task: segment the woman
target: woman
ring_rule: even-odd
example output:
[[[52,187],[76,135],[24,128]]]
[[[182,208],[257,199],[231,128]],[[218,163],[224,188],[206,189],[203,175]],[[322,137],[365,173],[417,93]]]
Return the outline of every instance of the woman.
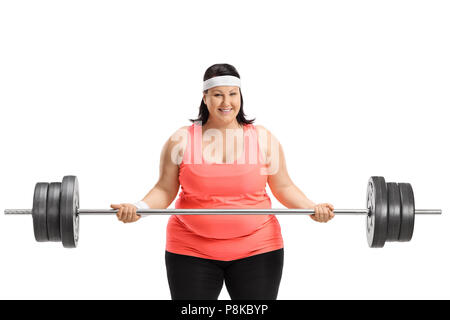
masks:
[[[198,119],[192,120],[193,124],[179,129],[166,143],[161,153],[160,178],[152,190],[137,204],[112,204],[111,208],[118,209],[117,218],[124,223],[135,222],[141,217],[135,213],[138,208],[167,208],[177,196],[180,184],[182,189],[174,208],[226,208],[233,209],[252,208],[271,209],[271,202],[265,188],[267,182],[274,196],[287,208],[314,208],[312,219],[318,222],[326,222],[334,217],[332,205],[326,203],[317,205],[306,197],[302,191],[294,185],[288,174],[282,149],[276,138],[265,127],[251,124],[254,120],[247,120],[244,113],[239,74],[235,68],[228,64],[215,64],[207,69],[204,76],[203,98],[200,106]],[[168,221],[165,258],[168,280],[172,299],[218,299],[224,280],[231,299],[276,299],[281,278],[284,258],[283,241],[278,221],[275,215],[172,215]],[[238,141],[236,151],[234,141],[235,136]]]

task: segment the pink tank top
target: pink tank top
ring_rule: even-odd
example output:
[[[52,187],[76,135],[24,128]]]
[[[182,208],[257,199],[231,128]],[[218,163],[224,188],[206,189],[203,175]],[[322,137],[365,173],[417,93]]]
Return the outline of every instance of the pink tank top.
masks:
[[[265,189],[267,178],[262,169],[267,168],[259,148],[256,128],[252,124],[244,125],[244,153],[232,163],[210,163],[202,157],[202,126],[193,123],[189,128],[188,140],[183,158],[179,168],[179,180],[181,187],[181,191],[175,204],[175,208],[205,209],[224,208],[234,209],[251,208],[271,209],[271,201]],[[172,215],[168,222],[166,236],[166,250],[173,253],[188,255],[202,258],[227,261],[243,258],[283,248],[283,241],[279,224],[277,218],[273,215]]]

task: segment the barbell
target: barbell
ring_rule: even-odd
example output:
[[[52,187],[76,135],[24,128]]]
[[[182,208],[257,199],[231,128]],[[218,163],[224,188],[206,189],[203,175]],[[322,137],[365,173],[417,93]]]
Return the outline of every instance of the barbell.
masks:
[[[415,209],[414,195],[412,187],[409,183],[386,183],[384,178],[380,176],[371,176],[368,181],[366,202],[368,209],[334,209],[334,215],[367,215],[366,230],[369,247],[374,248],[382,248],[386,241],[393,242],[406,242],[412,239],[414,228],[415,214],[443,214],[441,209]],[[32,209],[5,209],[4,214],[8,215],[23,214],[32,214],[35,239],[39,242],[61,242],[65,248],[77,248],[79,237],[79,223],[80,215],[115,215],[118,210],[114,209],[79,209],[79,184],[76,176],[64,176],[61,182],[40,182],[35,185]],[[140,215],[265,215],[269,214],[286,215],[309,215],[314,214],[314,209],[147,209],[143,210],[139,209],[136,213]]]

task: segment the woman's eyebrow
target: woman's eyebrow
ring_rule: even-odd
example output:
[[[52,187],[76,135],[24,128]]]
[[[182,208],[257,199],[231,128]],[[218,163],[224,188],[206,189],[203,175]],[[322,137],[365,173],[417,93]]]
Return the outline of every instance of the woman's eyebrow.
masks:
[[[222,91],[218,89],[214,89],[213,92],[218,92],[222,93]],[[235,91],[235,89],[231,89],[229,92]]]

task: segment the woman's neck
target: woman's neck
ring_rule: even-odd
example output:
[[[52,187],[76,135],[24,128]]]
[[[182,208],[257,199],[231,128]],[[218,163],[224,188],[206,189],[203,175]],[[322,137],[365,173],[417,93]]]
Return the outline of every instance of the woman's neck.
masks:
[[[212,122],[209,119],[202,127],[203,130],[205,131],[209,129],[217,129],[221,131],[226,131],[226,129],[239,129],[243,127],[242,125],[241,125],[236,121],[233,122],[228,124],[219,124]]]

